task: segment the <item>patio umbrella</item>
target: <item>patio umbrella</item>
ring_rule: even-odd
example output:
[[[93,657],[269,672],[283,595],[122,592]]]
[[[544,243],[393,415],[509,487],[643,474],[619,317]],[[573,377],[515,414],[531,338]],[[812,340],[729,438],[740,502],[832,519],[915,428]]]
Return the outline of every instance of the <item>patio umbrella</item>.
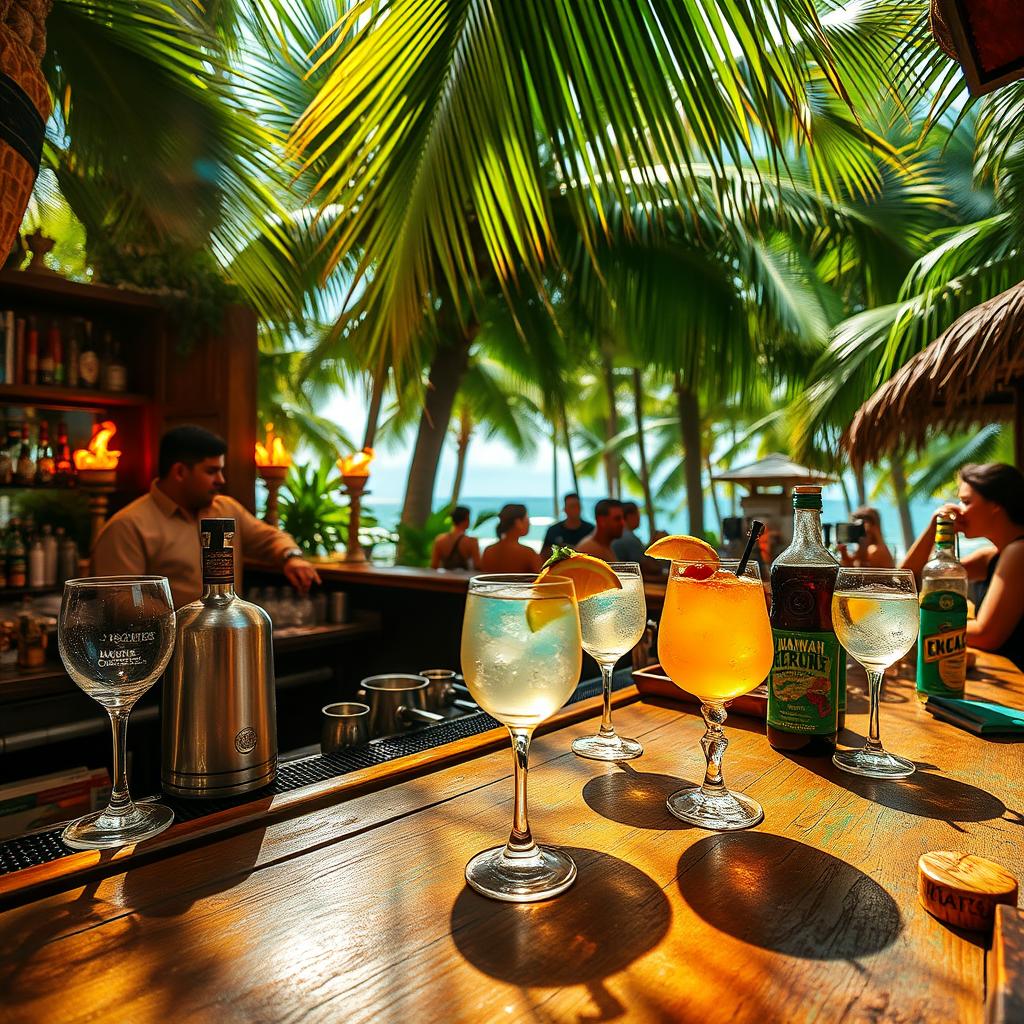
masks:
[[[922,446],[933,431],[959,429],[1000,419],[1014,421],[1016,462],[1020,466],[1024,457],[1024,281],[965,313],[916,356],[911,359],[859,409],[841,441],[855,467],[876,460],[880,454]]]
[[[808,468],[793,462],[785,455],[778,453],[773,453],[753,463],[715,475],[714,480],[718,482],[731,482],[745,485],[756,491],[759,486],[781,485],[788,488],[796,484],[821,483],[830,482],[833,478],[829,474]]]

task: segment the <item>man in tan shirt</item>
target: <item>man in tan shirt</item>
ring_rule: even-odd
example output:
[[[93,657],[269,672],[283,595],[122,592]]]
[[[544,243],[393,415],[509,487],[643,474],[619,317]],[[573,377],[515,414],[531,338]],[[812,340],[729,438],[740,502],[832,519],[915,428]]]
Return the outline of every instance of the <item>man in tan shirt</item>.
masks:
[[[92,570],[95,575],[160,575],[168,577],[176,609],[201,597],[202,590],[199,526],[200,518],[234,518],[236,525],[234,540],[235,587],[240,593],[244,557],[281,567],[289,582],[302,593],[320,579],[315,569],[305,559],[291,536],[257,519],[237,501],[220,493],[226,481],[223,474],[226,443],[218,436],[198,426],[180,426],[168,431],[160,441],[159,478],[152,483],[149,493],[134,501],[111,517],[98,538],[92,554]]]

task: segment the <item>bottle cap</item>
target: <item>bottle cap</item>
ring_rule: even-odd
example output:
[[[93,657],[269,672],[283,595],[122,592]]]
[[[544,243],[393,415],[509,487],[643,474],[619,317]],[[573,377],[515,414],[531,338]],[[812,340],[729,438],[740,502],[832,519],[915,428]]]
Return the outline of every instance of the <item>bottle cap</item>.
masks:
[[[231,518],[210,518],[200,520],[200,537],[202,549],[203,584],[234,584],[233,540],[235,529],[235,520]]]
[[[793,488],[793,497],[792,501],[794,509],[807,509],[822,511],[821,485],[798,485]]]
[[[920,902],[929,913],[948,924],[972,930],[984,931],[991,929],[997,904],[1002,903],[1016,906],[1019,883],[1001,865],[976,855],[942,851],[934,851],[922,855],[918,862],[918,890]]]

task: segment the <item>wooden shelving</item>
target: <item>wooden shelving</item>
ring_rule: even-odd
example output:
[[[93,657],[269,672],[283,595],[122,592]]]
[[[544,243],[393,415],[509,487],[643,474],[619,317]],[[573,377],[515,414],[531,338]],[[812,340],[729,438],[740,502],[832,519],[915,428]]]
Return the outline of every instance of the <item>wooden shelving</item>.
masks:
[[[8,384],[0,384],[0,405],[20,405],[59,409],[100,412],[109,408],[142,406],[151,400],[146,395],[128,392],[112,392],[93,389],[69,388],[40,385],[35,386]]]

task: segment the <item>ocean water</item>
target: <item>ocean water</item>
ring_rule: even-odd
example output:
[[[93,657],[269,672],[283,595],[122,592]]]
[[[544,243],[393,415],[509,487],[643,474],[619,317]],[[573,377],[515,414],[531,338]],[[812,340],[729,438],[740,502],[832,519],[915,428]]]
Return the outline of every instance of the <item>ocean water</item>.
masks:
[[[472,522],[486,512],[497,512],[505,503],[516,502],[526,505],[530,518],[530,531],[525,541],[539,551],[547,527],[562,517],[561,512],[555,515],[551,495],[535,496],[493,497],[466,496],[459,501],[471,509]],[[905,553],[898,511],[894,502],[881,497],[868,503],[880,512],[884,538],[898,558]],[[394,528],[400,516],[402,499],[375,495],[367,502],[383,527]],[[847,509],[838,488],[828,488],[823,497],[823,523],[849,522]],[[684,507],[672,512],[660,512],[657,516],[657,527],[670,533],[689,533],[688,516]],[[911,502],[911,518],[915,535],[921,530],[941,503],[938,499]],[[469,531],[485,545],[495,538],[496,519]],[[706,528],[720,532],[710,495],[706,494],[704,511]],[[604,495],[583,493],[583,518],[592,522],[594,504]],[[727,495],[720,492],[719,504],[723,517],[733,514]],[[639,531],[642,538],[647,539],[647,525],[644,517]],[[387,550],[383,546],[374,552],[387,558]],[[736,514],[741,514],[737,497]]]

